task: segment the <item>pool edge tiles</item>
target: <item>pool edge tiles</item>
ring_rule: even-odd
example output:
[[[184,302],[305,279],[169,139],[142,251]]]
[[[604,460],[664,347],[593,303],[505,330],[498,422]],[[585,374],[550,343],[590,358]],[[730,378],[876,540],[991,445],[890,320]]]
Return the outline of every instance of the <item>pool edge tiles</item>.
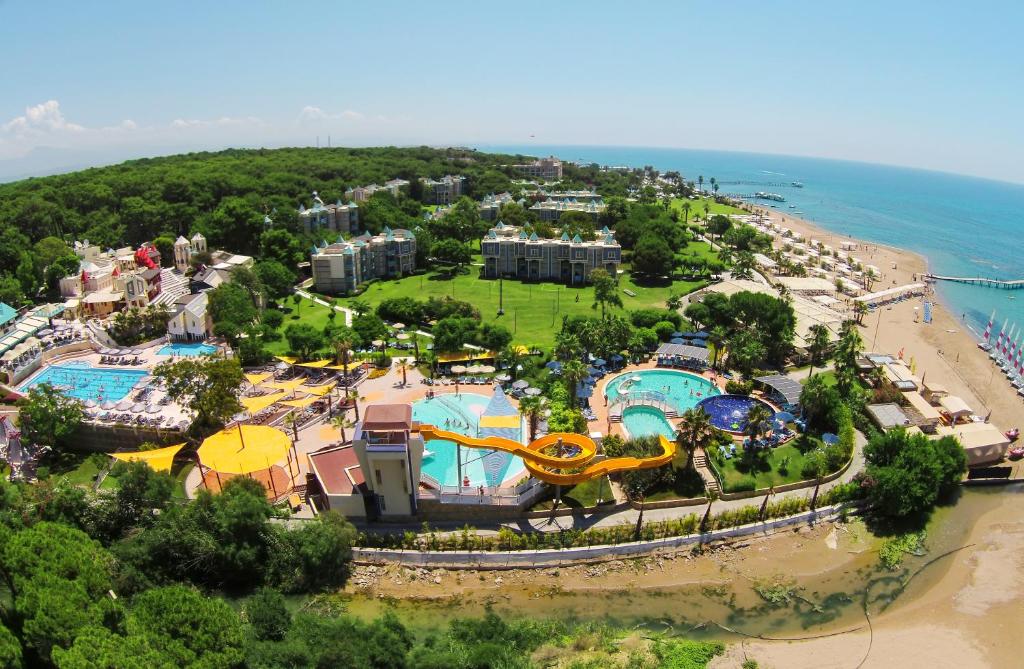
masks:
[[[16,387],[19,392],[26,392],[40,383],[48,383],[57,388],[69,388],[70,392],[62,391],[66,396],[81,400],[106,401],[119,401],[125,398],[140,380],[149,375],[148,371],[137,369],[113,369],[98,367],[76,361],[77,364],[59,364],[46,366]],[[86,381],[84,377],[100,378],[98,384],[93,380]],[[106,389],[113,389],[115,394],[104,393]],[[131,380],[130,385],[120,379]],[[59,378],[62,373],[67,378]]]

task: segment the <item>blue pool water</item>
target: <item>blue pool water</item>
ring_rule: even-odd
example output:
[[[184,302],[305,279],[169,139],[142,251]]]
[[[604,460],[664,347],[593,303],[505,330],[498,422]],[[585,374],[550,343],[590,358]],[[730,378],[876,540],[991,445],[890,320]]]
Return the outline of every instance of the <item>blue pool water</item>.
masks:
[[[709,414],[712,424],[719,429],[731,432],[742,432],[746,427],[746,418],[753,407],[760,404],[767,408],[772,414],[776,411],[771,405],[751,397],[736,395],[721,395],[707,398],[699,403],[700,407]]]
[[[605,392],[610,404],[621,395],[637,392],[654,392],[663,394],[679,413],[694,406],[702,399],[712,395],[717,395],[721,392],[708,380],[693,374],[675,370],[655,369],[622,374],[608,382]]]
[[[630,437],[636,437],[650,435],[661,435],[670,439],[674,438],[675,431],[672,425],[661,411],[652,407],[642,406],[633,406],[624,410],[622,417],[622,422]]]
[[[26,390],[40,383],[48,383],[60,389],[65,395],[83,400],[92,400],[98,403],[109,401],[118,401],[124,398],[140,380],[147,375],[146,371],[139,370],[95,368],[85,364],[65,364],[48,367],[32,379],[21,386],[20,390]]]
[[[461,395],[447,394],[413,402],[413,419],[468,436],[477,436],[478,418],[490,401],[490,397],[471,393],[459,393]],[[495,486],[510,478],[525,474],[525,468],[521,459],[516,457],[506,458],[504,465],[498,471],[485,471],[483,456],[490,451],[462,447],[461,452],[463,476],[468,476],[472,487],[482,485]],[[454,486],[459,484],[458,466],[456,453],[457,445],[449,441],[436,440],[426,443],[426,450],[432,454],[424,457],[422,471],[444,485]]]
[[[211,355],[217,352],[217,347],[212,345],[201,343],[190,343],[176,342],[165,345],[156,352],[159,355],[169,356],[174,355],[188,357],[207,355]]]

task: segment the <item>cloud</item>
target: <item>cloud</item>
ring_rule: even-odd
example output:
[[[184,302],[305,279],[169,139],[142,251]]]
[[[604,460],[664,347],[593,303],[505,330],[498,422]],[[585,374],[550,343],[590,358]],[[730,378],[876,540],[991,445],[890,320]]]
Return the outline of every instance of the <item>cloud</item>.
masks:
[[[334,120],[360,120],[364,118],[364,114],[353,110],[344,110],[338,113],[329,113],[316,106],[307,105],[300,111],[298,119],[300,123],[316,122]]]
[[[202,128],[251,125],[256,126],[264,125],[262,120],[256,117],[249,116],[237,118],[231,117],[223,117],[211,120],[191,119],[175,119],[170,123],[170,127],[175,129],[192,128]]]
[[[83,126],[68,122],[61,111],[59,102],[55,100],[50,100],[27,108],[24,115],[16,117],[2,125],[3,132],[17,136],[36,135],[62,131],[77,132],[84,130]]]

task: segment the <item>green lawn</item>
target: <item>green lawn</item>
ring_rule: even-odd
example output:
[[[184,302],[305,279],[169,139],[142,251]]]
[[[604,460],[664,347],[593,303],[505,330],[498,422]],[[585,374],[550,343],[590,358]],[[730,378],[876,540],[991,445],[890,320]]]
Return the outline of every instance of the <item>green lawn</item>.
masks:
[[[479,279],[478,268],[472,267],[465,273],[452,279],[444,273],[435,272],[371,284],[364,293],[354,299],[361,299],[374,307],[386,298],[411,297],[418,299],[448,296],[471,302],[479,309],[484,322],[500,323],[513,332],[514,343],[550,347],[563,315],[592,315],[599,312],[592,309],[593,291],[591,286],[569,287],[554,283],[524,283],[514,280],[504,280],[503,285],[504,316],[497,316],[499,300],[499,281]],[[620,292],[624,311],[650,307],[664,308],[666,298],[672,293],[683,295],[704,286],[704,281],[678,281],[662,286],[641,286],[634,283],[628,272],[620,276]],[[309,304],[305,303],[302,309],[304,322]],[[340,299],[339,304],[347,304],[352,299]],[[633,292],[634,296],[626,295],[625,290]],[[613,312],[622,313],[621,309],[613,308]],[[311,319],[319,318],[310,314]]]
[[[728,216],[733,214],[737,214],[741,215],[751,213],[731,205],[716,203],[712,197],[702,197],[694,200],[688,200],[681,198],[673,198],[670,204],[670,207],[679,211],[681,217],[683,215],[682,204],[688,201],[691,205],[689,220],[692,222],[695,216],[698,215],[703,218],[705,213],[704,209],[706,203],[709,208],[708,216],[714,216],[719,214]]]
[[[562,507],[578,508],[596,506],[599,498],[605,503],[612,501],[613,497],[607,475],[570,487],[563,487],[561,493]],[[532,506],[530,510],[551,510],[554,505],[553,491],[552,497],[541,501]]]
[[[58,459],[52,460],[44,466],[48,467],[50,477],[54,479],[65,478],[73,485],[91,487],[95,482],[96,477],[110,457],[104,454],[90,454],[79,452],[67,452],[60,455]]]
[[[801,470],[805,461],[804,455],[794,445],[788,444],[776,448],[760,451],[753,463],[746,462],[740,453],[741,447],[737,446],[738,456],[728,460],[714,455],[713,458],[718,471],[723,479],[723,490],[730,493],[735,487],[748,480],[752,476],[758,489],[790,483],[802,480]],[[780,473],[779,468],[783,460],[788,458],[786,474]]]

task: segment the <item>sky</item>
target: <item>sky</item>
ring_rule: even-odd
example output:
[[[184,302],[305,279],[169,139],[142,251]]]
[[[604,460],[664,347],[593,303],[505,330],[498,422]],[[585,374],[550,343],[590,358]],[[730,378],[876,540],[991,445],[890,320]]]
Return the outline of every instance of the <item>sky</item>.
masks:
[[[919,167],[1024,183],[1024,69],[1024,3],[992,0],[982,6],[945,0],[889,2],[600,2],[350,2],[177,1],[164,3],[0,0],[0,180],[116,161],[124,158],[235,146],[336,145],[621,145],[716,149],[813,156]]]

